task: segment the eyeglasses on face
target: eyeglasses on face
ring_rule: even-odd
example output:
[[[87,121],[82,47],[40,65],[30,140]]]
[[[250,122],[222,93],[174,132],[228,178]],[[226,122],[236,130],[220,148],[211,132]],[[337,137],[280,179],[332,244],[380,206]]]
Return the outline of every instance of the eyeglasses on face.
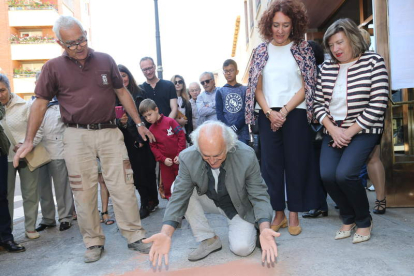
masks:
[[[74,50],[78,48],[78,46],[82,47],[86,46],[88,40],[84,37],[83,37],[81,38],[77,41],[78,42],[67,44],[68,43],[64,43],[66,47],[70,50]]]
[[[192,89],[188,91],[191,93],[198,92],[201,90],[199,89]]]
[[[229,69],[231,70],[223,70],[223,74],[230,74],[236,71],[233,69]]]
[[[212,79],[207,79],[209,80],[202,81],[200,82],[203,86],[210,83],[211,80],[212,82]]]
[[[183,80],[179,80],[174,82],[175,85],[182,84],[185,82]]]
[[[149,72],[150,71],[155,67],[153,66],[145,68],[142,69],[143,72]]]

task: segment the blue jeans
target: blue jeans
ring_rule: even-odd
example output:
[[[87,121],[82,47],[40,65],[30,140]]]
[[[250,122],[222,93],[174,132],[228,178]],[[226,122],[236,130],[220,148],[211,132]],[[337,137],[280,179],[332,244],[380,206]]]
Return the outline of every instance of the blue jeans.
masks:
[[[353,137],[351,142],[348,146],[341,149],[328,146],[329,141],[332,139],[330,135],[325,135],[322,144],[320,162],[320,170],[322,179],[325,187],[328,193],[338,206],[344,224],[351,224],[355,223],[359,228],[365,228],[371,226],[371,218],[369,210],[369,204],[365,189],[362,184],[359,175],[362,167],[366,162],[376,143],[379,135],[375,134],[358,134]]]

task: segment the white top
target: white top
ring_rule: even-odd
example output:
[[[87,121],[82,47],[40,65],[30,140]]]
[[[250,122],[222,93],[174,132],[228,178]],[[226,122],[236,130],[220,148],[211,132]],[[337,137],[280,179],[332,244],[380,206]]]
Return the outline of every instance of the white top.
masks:
[[[184,115],[185,115],[186,111],[185,105],[184,107],[181,107],[183,103],[183,98],[180,96],[178,96],[177,102],[178,106],[178,110]]]
[[[263,70],[262,76],[263,92],[267,103],[270,108],[277,107],[282,107],[289,102],[292,97],[299,91],[302,86],[302,76],[298,65],[291,52],[291,47],[294,43],[292,42],[284,46],[275,46],[271,43],[268,44],[268,50],[269,58]],[[302,109],[306,109],[305,100],[296,107]]]
[[[347,78],[348,70],[356,61],[343,64],[339,64],[340,66],[339,72],[333,91],[331,101],[329,107],[330,113],[334,120],[336,121],[345,119],[347,115]]]
[[[215,189],[217,193],[218,187],[218,179],[220,172],[220,168],[215,169],[211,168],[212,174],[215,180]]]

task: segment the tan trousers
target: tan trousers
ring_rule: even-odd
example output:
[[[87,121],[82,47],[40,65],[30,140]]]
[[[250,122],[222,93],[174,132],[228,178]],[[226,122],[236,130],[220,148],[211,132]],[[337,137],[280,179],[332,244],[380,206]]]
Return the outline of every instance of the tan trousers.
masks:
[[[135,195],[135,187],[133,184],[133,172],[128,157],[122,134],[118,128],[113,129],[91,130],[73,128],[69,127],[65,130],[64,137],[64,157],[68,170],[70,185],[73,191],[78,218],[78,222],[83,239],[87,248],[91,246],[100,245],[104,245],[105,241],[105,237],[101,227],[98,209],[97,197],[98,185],[98,171],[96,158],[99,157],[102,167],[102,173],[111,196],[114,208],[117,223],[122,235],[127,239],[128,243],[132,243],[145,237],[145,231],[141,225],[138,209],[137,199]]]

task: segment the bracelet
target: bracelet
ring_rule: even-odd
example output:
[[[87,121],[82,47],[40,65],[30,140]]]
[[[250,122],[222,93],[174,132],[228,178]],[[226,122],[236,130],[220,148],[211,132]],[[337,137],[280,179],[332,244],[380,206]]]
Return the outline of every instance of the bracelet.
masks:
[[[145,126],[145,124],[146,123],[142,122],[137,124],[136,125],[137,128],[141,126]]]
[[[269,109],[265,114],[266,118],[269,118],[271,113],[272,109]]]
[[[288,113],[289,113],[289,111],[286,107],[286,105],[283,106]]]
[[[281,115],[282,113],[282,115],[285,119],[287,116],[287,114],[283,113],[281,109],[279,112]]]

